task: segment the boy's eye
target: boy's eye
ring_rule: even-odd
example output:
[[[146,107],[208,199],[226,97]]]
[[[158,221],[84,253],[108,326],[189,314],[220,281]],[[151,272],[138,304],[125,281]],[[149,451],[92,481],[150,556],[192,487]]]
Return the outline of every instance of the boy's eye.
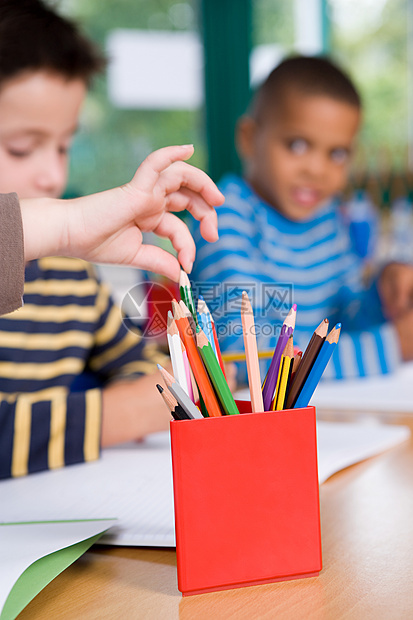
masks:
[[[18,158],[23,158],[27,157],[32,153],[30,152],[32,151],[28,150],[8,149],[8,154],[13,157]]]
[[[307,141],[301,138],[295,138],[297,139],[290,140],[288,143],[288,147],[290,151],[297,155],[301,155],[305,153],[308,147],[308,145]]]
[[[331,151],[331,160],[338,164],[343,164],[347,162],[349,158],[350,154],[348,150],[344,148],[338,148]]]

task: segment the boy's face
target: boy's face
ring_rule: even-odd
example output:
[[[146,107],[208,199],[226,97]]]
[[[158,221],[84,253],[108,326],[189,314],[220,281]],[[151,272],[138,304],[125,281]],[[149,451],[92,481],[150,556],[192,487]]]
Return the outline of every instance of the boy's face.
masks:
[[[68,151],[72,137],[77,127],[79,112],[86,93],[86,86],[81,79],[68,80],[59,75],[40,71],[36,71],[23,74],[4,83],[0,89],[0,193],[16,192],[20,198],[59,197],[62,193],[67,182]]]
[[[345,186],[351,152],[360,121],[360,110],[354,106],[325,96],[313,96],[290,93],[272,115],[267,115],[267,120],[259,124],[251,119],[242,120],[239,131],[239,142],[246,169],[246,178],[260,196],[289,219],[299,221],[311,218],[315,211]]]

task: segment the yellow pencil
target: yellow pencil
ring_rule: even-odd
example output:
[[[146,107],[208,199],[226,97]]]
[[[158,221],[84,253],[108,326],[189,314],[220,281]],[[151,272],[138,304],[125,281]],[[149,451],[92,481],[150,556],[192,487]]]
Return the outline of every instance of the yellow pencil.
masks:
[[[285,401],[288,384],[291,375],[292,367],[292,363],[294,355],[293,337],[291,336],[288,340],[284,352],[282,362],[282,368],[280,372],[280,377],[279,382],[274,399],[274,410],[279,411],[283,409]]]
[[[235,351],[229,352],[222,353],[222,358],[224,362],[235,362],[246,361],[246,356],[245,352],[241,351]],[[274,352],[273,348],[266,350],[258,351],[258,359],[272,359]]]

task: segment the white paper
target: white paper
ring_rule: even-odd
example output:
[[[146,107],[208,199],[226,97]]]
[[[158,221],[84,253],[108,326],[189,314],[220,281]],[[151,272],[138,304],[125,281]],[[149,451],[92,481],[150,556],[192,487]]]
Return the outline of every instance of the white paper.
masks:
[[[317,421],[318,467],[319,482],[322,483],[335,473],[360,461],[376,455],[409,439],[410,435],[410,428],[405,426],[381,424],[372,420],[366,422],[348,423]]]
[[[103,539],[111,544],[146,546],[175,546],[172,475],[169,436],[168,432],[149,436],[146,441],[120,448],[103,450],[101,460],[90,463],[71,466],[58,470],[39,473],[16,479],[0,481],[0,521],[34,521],[76,519],[119,518],[117,523]]]
[[[104,451],[101,460],[93,463],[71,466],[57,471],[35,474],[19,479],[1,481],[0,486],[0,521],[34,521],[68,519],[105,518],[118,518],[117,524],[104,535],[100,542],[117,545],[156,546],[175,547],[172,475],[169,438],[169,433],[159,433],[148,438],[145,442]],[[381,424],[317,422],[319,481],[323,482],[336,471],[381,452],[407,439],[411,435],[408,427]]]
[[[0,546],[1,552],[0,577],[0,613],[15,583],[26,569],[39,559],[57,551],[92,537],[114,525],[115,521],[109,520],[107,521],[89,521],[66,523],[39,523],[9,524],[0,526]]]
[[[373,377],[345,380],[326,380],[320,382],[311,400],[311,404],[321,409],[341,409],[384,412],[394,412],[413,413],[413,362],[402,364],[395,373]]]

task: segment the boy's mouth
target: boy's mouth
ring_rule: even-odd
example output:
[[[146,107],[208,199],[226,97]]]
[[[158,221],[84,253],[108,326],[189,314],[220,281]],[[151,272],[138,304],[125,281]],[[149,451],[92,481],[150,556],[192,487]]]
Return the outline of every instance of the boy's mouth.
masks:
[[[292,189],[292,196],[294,201],[301,206],[310,208],[318,205],[321,200],[321,196],[319,191],[310,188],[304,187],[296,188],[298,187]]]

